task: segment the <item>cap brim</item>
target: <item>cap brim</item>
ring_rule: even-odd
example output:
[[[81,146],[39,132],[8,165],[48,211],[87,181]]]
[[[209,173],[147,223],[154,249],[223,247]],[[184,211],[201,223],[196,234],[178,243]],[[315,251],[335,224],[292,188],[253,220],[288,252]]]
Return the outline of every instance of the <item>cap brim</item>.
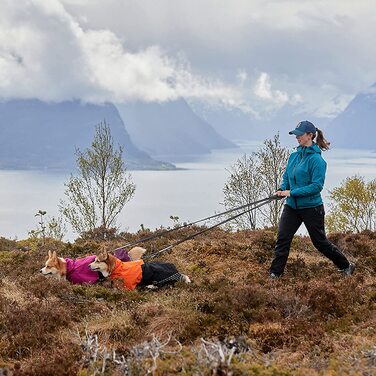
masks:
[[[290,135],[295,135],[300,136],[304,134],[306,132],[301,131],[297,129],[293,129],[295,130],[289,132]]]

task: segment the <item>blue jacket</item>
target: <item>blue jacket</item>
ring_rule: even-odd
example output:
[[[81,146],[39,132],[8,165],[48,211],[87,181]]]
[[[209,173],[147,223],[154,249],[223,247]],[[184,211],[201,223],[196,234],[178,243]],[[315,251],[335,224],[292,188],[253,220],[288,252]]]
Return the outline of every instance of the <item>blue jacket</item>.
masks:
[[[323,204],[320,192],[322,191],[324,184],[326,169],[326,161],[322,158],[320,148],[314,143],[309,147],[305,147],[299,146],[296,151],[290,155],[280,188],[280,190],[290,190],[290,197],[287,198],[286,203],[288,205],[294,209],[299,209],[315,207],[319,206]]]

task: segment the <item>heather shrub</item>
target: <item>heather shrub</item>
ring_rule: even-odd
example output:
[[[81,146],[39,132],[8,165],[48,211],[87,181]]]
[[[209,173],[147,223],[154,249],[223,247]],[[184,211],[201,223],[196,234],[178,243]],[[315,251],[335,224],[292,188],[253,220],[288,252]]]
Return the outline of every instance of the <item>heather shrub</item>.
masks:
[[[108,228],[104,226],[100,226],[95,228],[81,233],[79,239],[77,240],[82,240],[86,241],[88,240],[98,242],[100,242],[104,240],[112,240],[116,238],[117,234],[117,228]]]
[[[275,234],[271,231],[243,231],[232,233],[217,229],[203,236],[182,244],[162,256],[160,260],[174,263],[194,280],[191,286],[181,283],[154,291],[145,290],[127,291],[112,288],[110,283],[91,285],[72,285],[68,282],[40,275],[39,270],[45,263],[49,249],[57,251],[60,256],[75,258],[94,253],[103,243],[110,249],[154,232],[143,231],[138,234],[124,234],[127,240],[116,238],[105,242],[87,239],[72,243],[52,242],[28,251],[13,250],[11,243],[8,250],[0,250],[0,364],[20,375],[85,375],[100,374],[106,356],[105,374],[122,375],[126,367],[135,375],[153,374],[158,375],[182,374],[193,375],[269,375],[320,376],[331,373],[344,375],[355,366],[359,374],[373,374],[369,371],[375,335],[376,282],[374,273],[376,265],[374,252],[376,237],[374,233],[332,235],[332,240],[345,248],[357,265],[355,275],[345,279],[331,263],[316,251],[312,252],[309,238],[295,237],[286,273],[280,280],[268,280],[268,268],[273,254]],[[196,229],[183,229],[182,233],[171,233],[149,242],[144,246],[151,252],[193,233]],[[91,358],[95,351],[93,336],[97,336],[98,344],[96,362]],[[169,345],[163,345],[170,338]]]
[[[15,302],[10,303],[5,300],[1,301],[0,324],[0,332],[3,339],[3,345],[0,351],[1,356],[5,356],[19,360],[30,355],[33,351],[48,347],[56,343],[57,339],[53,334],[59,329],[65,327],[70,321],[70,317],[69,312],[61,305],[56,305],[52,308],[48,302],[42,301],[38,301],[26,302],[23,306]]]
[[[274,349],[283,347],[286,339],[286,329],[281,323],[267,322],[265,323],[254,323],[249,326],[249,333],[252,338],[256,339],[263,353],[268,353]]]
[[[74,244],[68,243],[61,252],[61,255],[64,255],[64,257],[69,257],[74,259],[78,258],[83,257],[86,255],[95,255],[101,245],[97,242],[93,241],[84,241],[82,242],[78,242]]]
[[[2,250],[3,251],[7,251],[14,250],[16,247],[17,242],[16,241],[7,239],[3,237],[0,237],[0,254]]]
[[[266,289],[259,286],[246,285],[236,288],[227,291],[227,297],[233,311],[237,312],[242,315],[248,320],[253,320],[258,311],[262,311],[262,308],[267,304],[268,300],[268,296]]]
[[[64,280],[58,280],[52,277],[47,277],[43,276],[38,273],[27,278],[23,278],[18,280],[19,286],[28,291],[28,295],[29,294],[38,299],[45,299],[51,297],[55,297],[60,298],[69,294],[72,290],[72,286]]]
[[[295,258],[291,258],[293,259],[289,260],[288,267],[287,266],[288,273],[294,277],[298,277],[304,279],[308,277],[309,275],[309,270],[306,263],[303,258],[299,255]]]
[[[123,302],[129,298],[128,294],[123,290],[118,289],[114,288],[110,288],[99,284],[95,285],[76,285],[72,286],[72,291],[77,295],[89,300],[96,299],[100,300],[104,300],[108,302]],[[133,297],[137,294],[133,294],[132,293]]]
[[[376,237],[375,232],[369,231],[365,231],[356,234],[350,233],[343,234],[337,233],[330,234],[329,239],[348,255],[359,258],[363,257],[372,256],[374,252],[376,245]]]
[[[273,253],[269,250],[259,249],[255,249],[253,252],[253,256],[257,263],[262,264],[264,264],[269,263],[272,258]]]
[[[350,281],[341,281],[340,283],[334,284],[328,279],[318,281],[311,281],[307,292],[308,302],[309,306],[315,311],[319,313],[320,315],[325,317],[329,315],[331,316],[340,317],[350,310],[354,310],[356,308],[356,304],[362,300],[362,292],[358,287],[357,281],[353,279]]]
[[[82,358],[82,350],[79,345],[73,342],[67,342],[38,353],[38,355],[32,357],[27,364],[20,368],[16,374],[20,376],[50,376],[54,375],[69,376],[77,374],[80,368],[80,362]]]
[[[266,230],[263,231],[257,230],[252,233],[251,240],[251,244],[252,248],[257,248],[266,252],[269,254],[273,252],[275,246],[276,238],[276,231]]]

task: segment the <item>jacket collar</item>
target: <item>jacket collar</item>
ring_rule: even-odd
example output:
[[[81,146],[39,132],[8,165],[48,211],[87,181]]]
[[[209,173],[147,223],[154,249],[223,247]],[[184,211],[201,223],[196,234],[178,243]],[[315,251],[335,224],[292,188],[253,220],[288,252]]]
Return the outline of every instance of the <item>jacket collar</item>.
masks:
[[[121,269],[122,262],[118,259],[116,257],[115,264],[115,265],[113,269],[110,274],[113,275],[111,274],[116,274],[118,271],[119,270]]]
[[[73,260],[69,258],[66,258],[64,259],[66,263],[66,275],[67,277],[71,275],[74,271],[75,270],[74,265],[74,260]]]
[[[317,144],[313,142],[311,146],[307,147],[303,146],[298,146],[297,148],[297,152],[305,154],[307,153],[312,154],[317,153],[321,154],[321,150],[317,145]]]

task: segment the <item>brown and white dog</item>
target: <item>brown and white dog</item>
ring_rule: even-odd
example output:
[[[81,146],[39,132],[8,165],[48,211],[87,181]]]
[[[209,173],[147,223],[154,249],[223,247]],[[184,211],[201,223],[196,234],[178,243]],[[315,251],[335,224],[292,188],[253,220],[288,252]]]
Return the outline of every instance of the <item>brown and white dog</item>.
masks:
[[[174,264],[159,262],[145,262],[141,260],[127,262],[123,262],[107,252],[101,252],[89,266],[94,271],[99,271],[104,277],[108,277],[112,280],[115,281],[117,286],[129,290],[133,290],[137,287],[156,287],[180,281],[187,283],[192,283],[189,277],[179,272]]]
[[[77,259],[63,258],[57,256],[56,251],[53,252],[49,251],[45,267],[39,270],[44,275],[50,275],[53,277],[60,279],[66,279],[74,284],[82,284],[86,283],[91,284],[98,282],[102,277],[100,273],[89,268],[89,265],[96,259],[95,255]],[[129,260],[140,260],[145,252],[144,248],[138,247],[135,247],[128,251]]]

